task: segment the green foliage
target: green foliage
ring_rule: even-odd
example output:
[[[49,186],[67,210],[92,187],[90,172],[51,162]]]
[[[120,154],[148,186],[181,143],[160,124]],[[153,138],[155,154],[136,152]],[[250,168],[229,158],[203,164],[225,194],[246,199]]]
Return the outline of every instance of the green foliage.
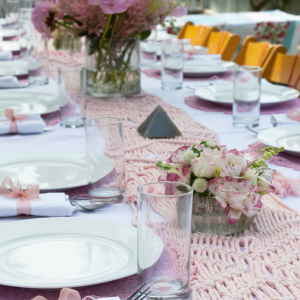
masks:
[[[187,187],[182,185],[183,186],[177,186],[177,189],[182,192],[187,193],[188,192],[188,188]]]
[[[166,170],[170,170],[171,168],[172,167],[166,164],[161,161],[159,161],[156,165],[157,167],[162,168]]]
[[[277,149],[273,147],[266,147],[262,149],[257,153],[263,152],[264,158],[264,160],[270,160],[273,155],[275,156],[279,154],[279,152],[283,152],[284,151],[284,147],[282,147],[278,149]]]
[[[198,197],[208,197],[209,195],[209,190],[208,189],[206,190],[205,191],[201,193],[196,193],[200,196]]]
[[[145,40],[151,35],[151,31],[149,30],[145,31],[140,34],[140,37],[141,41]]]
[[[200,155],[203,150],[198,150],[195,146],[194,144],[191,149],[196,155],[197,153],[197,157],[200,157]]]
[[[218,149],[220,152],[220,148],[217,146],[209,146],[207,143],[207,141],[203,141],[199,144],[202,145],[202,143],[205,147],[213,149]]]

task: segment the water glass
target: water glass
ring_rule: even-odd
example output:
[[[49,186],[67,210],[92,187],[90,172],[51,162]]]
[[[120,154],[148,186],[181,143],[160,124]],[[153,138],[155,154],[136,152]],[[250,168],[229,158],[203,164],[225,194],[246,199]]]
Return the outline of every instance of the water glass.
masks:
[[[85,121],[86,145],[86,158],[88,182],[88,191],[90,198],[95,198],[106,201],[110,199],[114,199],[111,201],[118,202],[122,197],[122,195],[125,190],[125,169],[124,146],[124,123],[123,119],[115,117],[100,117],[96,118],[87,118]]]
[[[234,71],[234,83],[233,106],[233,125],[236,127],[255,127],[259,125],[260,111],[261,82],[262,70],[260,67],[250,66],[242,66]]]
[[[146,40],[140,42],[140,51],[141,57],[140,55],[141,63],[141,68],[151,68],[154,63],[156,63],[157,57],[157,44],[156,40]]]
[[[162,89],[171,90],[181,89],[183,82],[183,65],[184,43],[179,40],[166,40],[161,43],[161,79]]]
[[[68,67],[62,67],[58,69],[58,75],[59,89],[60,91],[59,96],[60,118],[60,125],[65,128],[74,128],[83,127],[86,114],[85,99],[86,73],[85,69],[80,67],[70,66]]]
[[[193,190],[191,186],[177,182],[160,182],[147,183],[137,187],[138,194],[137,207],[138,213],[137,217],[138,239],[138,283],[139,287],[146,283],[150,288],[151,292],[148,298],[168,298],[187,297],[189,293],[190,269],[191,227],[191,218],[193,198]]]

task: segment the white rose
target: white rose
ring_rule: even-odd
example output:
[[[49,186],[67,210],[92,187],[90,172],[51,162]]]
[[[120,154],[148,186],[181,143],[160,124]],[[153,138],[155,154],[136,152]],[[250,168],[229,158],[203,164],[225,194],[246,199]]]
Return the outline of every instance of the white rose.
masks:
[[[232,177],[236,179],[241,178],[242,174],[242,173],[246,171],[248,167],[248,163],[246,159],[244,159],[241,153],[236,150],[231,150],[223,156],[220,162],[220,166],[222,170],[220,174],[221,177],[225,177],[227,176]]]
[[[204,148],[200,155],[201,156],[197,158],[193,158],[191,162],[191,167],[194,174],[198,177],[213,178],[217,169],[219,166],[222,152],[216,148],[214,149],[208,148]]]

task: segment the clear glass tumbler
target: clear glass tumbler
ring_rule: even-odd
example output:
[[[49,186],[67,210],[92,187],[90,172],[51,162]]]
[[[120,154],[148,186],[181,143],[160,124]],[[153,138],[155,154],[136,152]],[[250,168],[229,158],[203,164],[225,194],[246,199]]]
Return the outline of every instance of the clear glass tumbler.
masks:
[[[184,52],[183,50],[184,45],[182,41],[176,40],[166,40],[161,43],[161,79],[162,89],[171,90],[181,89],[183,82],[183,56]]]
[[[156,40],[146,40],[140,42],[140,56],[141,68],[151,68],[154,63],[156,63],[157,57],[157,44]]]
[[[259,125],[260,113],[261,82],[262,70],[260,67],[250,66],[242,66],[234,71],[234,82],[233,105],[233,125],[236,127],[255,127]]]
[[[86,115],[85,98],[86,76],[86,70],[80,67],[71,66],[67,67],[62,67],[58,69],[59,85],[59,89],[60,91],[59,96],[60,118],[60,126],[67,128],[76,128],[84,126],[84,122]]]
[[[187,297],[189,294],[190,270],[191,227],[191,218],[193,199],[193,190],[191,186],[177,182],[161,182],[146,183],[137,187],[138,195],[137,205],[138,213],[137,219],[138,237],[138,285],[141,286],[146,283],[150,288],[151,292],[148,298],[168,298]]]
[[[111,201],[117,201],[122,198],[122,195],[125,190],[125,169],[124,146],[124,123],[123,119],[115,117],[98,117],[98,118],[85,119],[86,145],[86,158],[88,182],[88,191],[90,198],[102,199],[106,201],[111,198],[115,198]]]

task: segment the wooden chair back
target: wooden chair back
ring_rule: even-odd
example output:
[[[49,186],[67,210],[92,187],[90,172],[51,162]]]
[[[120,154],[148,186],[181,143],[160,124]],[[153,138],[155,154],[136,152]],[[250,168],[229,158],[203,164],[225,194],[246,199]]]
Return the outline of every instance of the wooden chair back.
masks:
[[[299,54],[297,55],[287,55],[284,53],[278,52],[274,56],[269,58],[269,62],[268,66],[264,69],[263,75],[268,81],[285,84],[294,88],[300,91],[300,58]]]
[[[217,32],[220,30],[216,27],[212,26],[206,26],[202,25],[196,26],[191,22],[187,22],[181,29],[179,33],[178,34],[178,39],[182,39],[187,38],[191,40],[190,44],[193,45],[203,46],[207,41],[211,32]]]
[[[237,55],[234,61],[236,63],[239,65],[244,65],[245,55],[246,55],[246,51],[250,42],[258,42],[257,38],[251,35],[248,35],[244,40],[240,50]]]
[[[231,60],[231,59],[237,48],[240,42],[240,36],[231,33],[226,31],[221,31],[223,32],[213,32],[210,34],[206,45],[204,43],[204,46],[208,47],[208,53],[211,54],[221,54],[222,56],[222,60],[226,60],[227,61]]]

